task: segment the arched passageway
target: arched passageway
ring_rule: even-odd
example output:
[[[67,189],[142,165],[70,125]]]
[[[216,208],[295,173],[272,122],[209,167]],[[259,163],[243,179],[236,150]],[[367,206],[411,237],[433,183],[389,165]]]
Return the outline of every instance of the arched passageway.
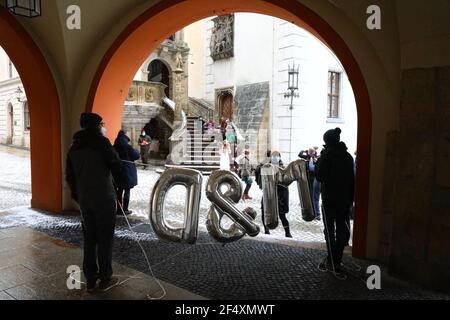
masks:
[[[30,125],[32,196],[31,207],[54,212],[62,212],[62,181],[61,158],[61,130],[60,107],[58,94],[54,79],[46,61],[40,50],[20,23],[4,8],[0,6],[0,45],[6,52],[14,64],[20,76],[27,95],[29,109]]]
[[[295,0],[288,1],[278,0],[249,0],[245,1],[235,0],[188,0],[184,1],[174,0],[164,0],[149,9],[128,25],[106,53],[98,69],[90,89],[86,110],[100,113],[109,127],[109,132],[115,133],[120,129],[123,104],[136,71],[159,44],[170,35],[187,25],[206,17],[237,12],[251,12],[274,16],[289,21],[309,31],[330,47],[342,63],[352,85],[356,100],[358,116],[358,171],[356,179],[356,206],[353,241],[353,256],[364,257],[366,252],[369,186],[370,153],[372,124],[370,100],[366,84],[361,71],[349,48],[343,40],[324,19],[308,8]],[[141,41],[148,38],[149,34],[153,35],[151,41]]]

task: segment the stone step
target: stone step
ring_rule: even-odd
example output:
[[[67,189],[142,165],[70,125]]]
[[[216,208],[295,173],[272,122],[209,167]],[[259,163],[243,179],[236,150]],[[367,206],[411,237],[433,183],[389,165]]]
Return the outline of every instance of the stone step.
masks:
[[[218,159],[194,159],[187,157],[186,157],[181,160],[181,163],[198,164],[220,164],[220,158]]]
[[[186,155],[186,158],[200,159],[213,158],[214,160],[216,159],[220,159],[220,155],[204,155],[198,154],[200,155]]]
[[[205,166],[216,167],[220,167],[220,162],[208,162],[200,161],[196,162],[188,161],[186,162],[181,162],[182,165],[193,166]]]
[[[191,141],[187,141],[186,144],[187,147],[192,148],[200,148],[200,147],[204,148],[210,146],[211,149],[217,149],[220,147],[216,145],[215,146],[214,142],[202,141],[193,142]]]
[[[186,156],[193,157],[191,156],[198,157],[219,157],[220,159],[220,155],[219,152],[215,152],[207,153],[207,154],[201,151],[198,151],[194,150],[189,152],[189,149],[188,152],[187,151]]]
[[[203,175],[209,175],[215,170],[219,170],[220,168],[220,166],[207,166],[189,165],[166,165],[166,168],[185,168],[194,169],[199,171],[202,172]]]

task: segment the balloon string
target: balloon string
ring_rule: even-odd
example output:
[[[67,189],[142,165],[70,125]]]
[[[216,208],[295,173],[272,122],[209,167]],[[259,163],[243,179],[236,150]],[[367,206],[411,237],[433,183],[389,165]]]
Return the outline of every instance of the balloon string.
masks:
[[[146,296],[151,300],[158,300],[163,299],[166,295],[167,293],[164,287],[158,279],[156,278],[152,268],[145,250],[144,249],[140,242],[139,238],[135,236],[135,239],[138,245],[139,246],[144,257],[151,275],[155,281],[161,289],[162,293],[163,292],[161,296],[154,298],[152,296],[148,295]],[[137,235],[137,234],[133,229],[123,209],[122,205],[119,200],[117,202],[121,210],[122,214],[123,215],[130,230],[133,234]]]

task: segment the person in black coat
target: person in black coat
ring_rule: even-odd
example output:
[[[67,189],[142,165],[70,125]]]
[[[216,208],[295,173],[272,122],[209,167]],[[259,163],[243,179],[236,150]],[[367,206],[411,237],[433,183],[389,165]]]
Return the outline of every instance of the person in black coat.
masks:
[[[87,289],[90,293],[95,290],[98,278],[100,280],[99,289],[104,290],[118,283],[118,277],[112,277],[112,252],[117,197],[113,182],[113,175],[119,174],[122,166],[120,158],[105,135],[105,128],[101,117],[94,113],[82,113],[80,120],[80,125],[82,129],[73,136],[73,142],[67,155],[66,172],[66,180],[70,188],[72,198],[79,204],[82,220],[82,227],[84,239],[84,250],[83,271],[87,281]]]
[[[140,154],[130,144],[130,139],[122,130],[120,130],[114,143],[114,147],[122,161],[122,170],[119,175],[115,176],[115,184],[116,182],[118,200],[122,207],[124,213],[128,215],[133,212],[128,209],[130,198],[130,190],[138,184],[137,179],[137,170],[134,162],[140,158]],[[117,214],[122,214],[120,208],[118,208]]]
[[[350,233],[350,224],[349,218],[354,196],[354,181],[353,158],[347,151],[345,143],[340,141],[340,136],[341,130],[338,128],[332,130],[328,130],[323,137],[325,144],[315,168],[315,175],[318,181],[322,183],[321,187],[323,211],[325,240],[327,244],[328,256],[319,266],[322,271],[330,268],[335,272],[340,273],[343,253],[345,246],[349,245]]]

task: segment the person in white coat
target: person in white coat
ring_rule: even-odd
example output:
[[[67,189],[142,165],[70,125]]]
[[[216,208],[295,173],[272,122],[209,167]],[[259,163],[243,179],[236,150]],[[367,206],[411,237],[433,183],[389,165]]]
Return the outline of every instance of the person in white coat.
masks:
[[[231,150],[229,142],[226,140],[225,140],[220,150],[220,169],[223,170],[230,170],[230,162]]]

